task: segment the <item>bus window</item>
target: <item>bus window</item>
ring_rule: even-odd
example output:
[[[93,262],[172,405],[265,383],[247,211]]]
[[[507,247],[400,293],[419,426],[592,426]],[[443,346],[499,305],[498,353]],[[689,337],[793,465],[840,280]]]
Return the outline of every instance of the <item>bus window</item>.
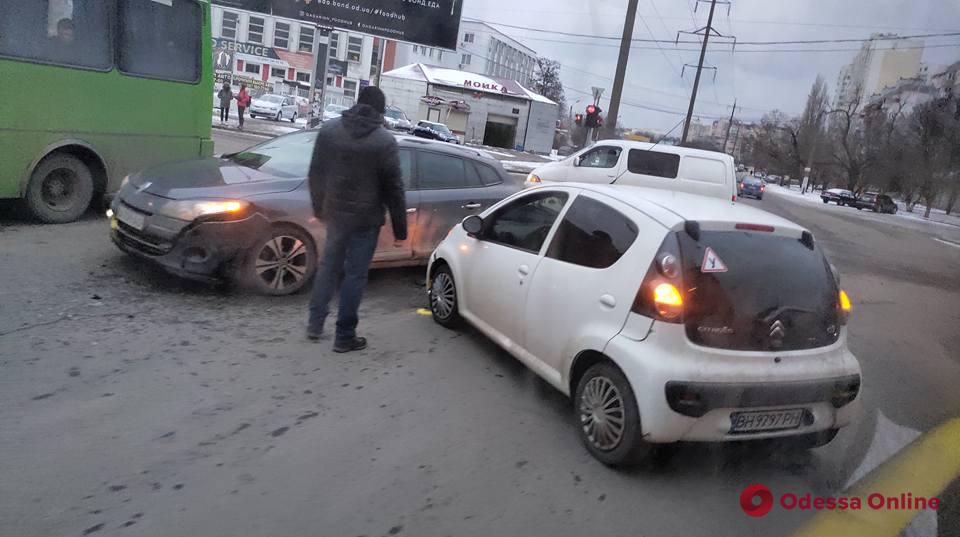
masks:
[[[112,65],[109,38],[109,14],[113,3],[109,1],[46,0],[25,2],[0,2],[0,55],[31,60],[104,70],[110,69]]]
[[[194,0],[169,0],[162,2],[151,0],[124,0],[119,3],[119,68],[124,73],[162,79],[195,83],[200,79],[200,58],[203,17],[201,6]]]

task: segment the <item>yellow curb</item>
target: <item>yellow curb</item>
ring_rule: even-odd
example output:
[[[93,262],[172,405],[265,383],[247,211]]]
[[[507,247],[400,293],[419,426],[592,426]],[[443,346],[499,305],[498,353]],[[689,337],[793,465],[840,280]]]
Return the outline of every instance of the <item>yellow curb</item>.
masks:
[[[794,533],[792,537],[813,537],[832,536],[855,537],[896,537],[920,511],[915,509],[871,509],[868,505],[868,496],[879,494],[885,497],[901,498],[901,494],[911,493],[914,498],[923,497],[928,499],[940,495],[952,481],[960,477],[960,418],[954,418],[923,435],[869,474],[843,496],[860,498],[863,506],[861,510],[839,510],[821,511],[804,526]]]

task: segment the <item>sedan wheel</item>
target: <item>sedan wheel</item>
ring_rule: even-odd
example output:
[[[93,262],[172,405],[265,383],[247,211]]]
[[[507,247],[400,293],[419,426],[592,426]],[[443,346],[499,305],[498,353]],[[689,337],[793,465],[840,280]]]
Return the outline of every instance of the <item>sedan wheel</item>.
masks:
[[[448,328],[454,328],[460,325],[461,321],[455,283],[452,273],[447,265],[442,265],[435,270],[430,283],[429,299],[432,316],[437,323]]]
[[[317,252],[311,238],[303,231],[293,227],[282,226],[274,228],[271,236],[258,242],[251,251],[247,262],[242,270],[244,280],[258,292],[270,295],[287,295],[299,291],[310,281],[316,269]]]
[[[635,464],[644,460],[654,453],[653,445],[643,441],[641,435],[640,418],[635,396],[628,381],[620,369],[610,362],[601,362],[590,367],[579,380],[575,394],[576,408],[580,438],[592,455],[603,463],[612,466]]]

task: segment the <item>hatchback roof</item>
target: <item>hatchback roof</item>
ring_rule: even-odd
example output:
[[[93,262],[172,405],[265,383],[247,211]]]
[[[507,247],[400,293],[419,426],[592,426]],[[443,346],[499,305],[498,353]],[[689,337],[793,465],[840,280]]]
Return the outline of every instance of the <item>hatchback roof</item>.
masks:
[[[752,224],[771,226],[781,230],[790,230],[792,234],[800,235],[805,230],[802,226],[768,212],[753,207],[747,204],[689,193],[635,186],[575,183],[552,184],[538,188],[567,187],[590,191],[609,196],[637,209],[669,228],[673,229],[687,221],[695,221],[705,224],[713,223]]]

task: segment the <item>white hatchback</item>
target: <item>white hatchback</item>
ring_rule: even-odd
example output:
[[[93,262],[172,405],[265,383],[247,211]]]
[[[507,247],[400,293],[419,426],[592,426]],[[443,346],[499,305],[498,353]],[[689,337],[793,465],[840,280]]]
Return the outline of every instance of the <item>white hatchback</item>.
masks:
[[[794,223],[748,206],[697,195],[631,186],[568,184],[531,187],[456,225],[431,256],[426,277],[433,319],[450,328],[465,319],[574,401],[580,434],[588,450],[600,461],[613,465],[635,462],[650,452],[653,445],[683,441],[731,441],[790,437],[784,444],[807,448],[827,444],[859,411],[860,366],[847,347],[845,326],[851,304],[812,234]]]

